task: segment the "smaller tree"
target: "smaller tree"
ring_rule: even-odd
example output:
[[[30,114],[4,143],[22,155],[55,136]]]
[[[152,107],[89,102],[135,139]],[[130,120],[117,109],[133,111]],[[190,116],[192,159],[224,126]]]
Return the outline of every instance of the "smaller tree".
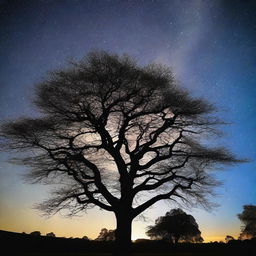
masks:
[[[226,244],[227,243],[233,240],[235,240],[233,236],[227,235],[225,239]]]
[[[30,233],[30,235],[37,236],[41,236],[41,232],[39,231],[34,231]]]
[[[90,240],[87,236],[83,236],[82,239],[88,241]]]
[[[166,213],[165,216],[162,216],[155,220],[155,226],[149,226],[146,234],[152,239],[160,239],[167,240],[176,244],[180,241],[189,242],[203,242],[203,238],[201,237],[201,233],[195,220],[193,216],[186,214],[183,210],[179,209],[174,209]]]
[[[48,233],[47,232],[46,236],[51,237],[56,237],[54,233],[52,232]]]
[[[115,239],[115,230],[109,230],[105,228],[104,228],[102,229],[101,230],[101,231],[99,235],[95,240],[98,241],[114,241]]]
[[[254,205],[244,205],[243,207],[244,209],[242,213],[240,214],[238,214],[238,219],[239,217],[240,221],[244,223],[244,226],[242,226],[241,231],[242,231],[239,237],[240,240],[246,239],[250,239],[256,237],[256,206]]]

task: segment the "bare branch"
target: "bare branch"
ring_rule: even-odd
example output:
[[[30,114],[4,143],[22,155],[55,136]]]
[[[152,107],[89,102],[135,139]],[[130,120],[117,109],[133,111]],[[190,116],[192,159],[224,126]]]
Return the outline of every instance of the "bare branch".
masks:
[[[214,116],[215,106],[202,99],[191,97],[187,91],[178,86],[170,69],[157,64],[141,67],[128,56],[119,56],[103,52],[93,52],[79,62],[71,64],[65,69],[54,71],[36,87],[34,104],[42,114],[37,118],[24,118],[11,122],[4,122],[1,126],[1,149],[18,151],[20,157],[12,161],[28,166],[30,170],[26,178],[29,182],[51,184],[60,186],[51,199],[43,203],[39,208],[45,211],[54,212],[66,210],[74,214],[96,205],[106,210],[135,217],[156,202],[163,199],[195,202],[204,205],[208,202],[208,198],[217,182],[211,174],[211,170],[223,165],[237,164],[244,161],[237,158],[226,149],[221,147],[212,148],[204,142],[217,134],[217,126],[224,123]],[[140,205],[141,194],[154,191],[156,195]]]

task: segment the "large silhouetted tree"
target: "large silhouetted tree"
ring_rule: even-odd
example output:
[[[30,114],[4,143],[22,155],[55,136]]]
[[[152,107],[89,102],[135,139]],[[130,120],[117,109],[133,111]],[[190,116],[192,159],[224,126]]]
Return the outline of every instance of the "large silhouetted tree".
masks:
[[[238,218],[244,223],[244,226],[242,227],[242,231],[239,237],[239,239],[249,239],[255,237],[256,237],[256,206],[254,205],[244,205],[243,208],[244,208],[242,213],[240,214],[238,214]]]
[[[203,240],[197,223],[193,216],[186,214],[183,210],[179,209],[174,209],[166,213],[165,216],[162,216],[156,219],[154,226],[149,226],[146,233],[150,238],[155,239],[162,239],[167,240],[176,244],[180,241],[189,242],[202,242]]]
[[[208,135],[214,135],[216,125],[220,123],[213,115],[215,108],[205,100],[193,98],[183,89],[178,86],[169,68],[159,65],[139,66],[128,56],[121,57],[103,52],[92,52],[80,62],[71,64],[65,69],[54,71],[36,87],[34,103],[41,113],[38,118],[24,118],[3,124],[1,130],[3,141],[2,147],[24,153],[18,162],[30,167],[30,172],[26,178],[32,182],[52,184],[58,186],[49,199],[37,207],[49,215],[63,210],[72,215],[96,205],[105,210],[114,212],[116,219],[116,255],[122,248],[122,256],[129,249],[131,238],[131,223],[134,218],[160,200],[167,200],[206,204],[208,196],[217,183],[211,174],[214,167],[220,164],[231,164],[238,161],[225,148],[211,148],[207,145]]]

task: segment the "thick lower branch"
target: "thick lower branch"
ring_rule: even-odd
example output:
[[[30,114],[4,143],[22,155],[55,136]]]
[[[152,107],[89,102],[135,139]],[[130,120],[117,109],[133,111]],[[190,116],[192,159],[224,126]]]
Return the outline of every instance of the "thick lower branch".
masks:
[[[170,197],[175,194],[178,189],[187,190],[185,189],[190,189],[193,183],[193,181],[191,178],[188,185],[184,185],[178,184],[174,186],[172,190],[167,193],[163,194],[160,194],[152,198],[141,205],[135,208],[134,211],[134,216],[136,216],[138,215],[151,206],[157,202],[161,200],[167,199],[171,199]]]

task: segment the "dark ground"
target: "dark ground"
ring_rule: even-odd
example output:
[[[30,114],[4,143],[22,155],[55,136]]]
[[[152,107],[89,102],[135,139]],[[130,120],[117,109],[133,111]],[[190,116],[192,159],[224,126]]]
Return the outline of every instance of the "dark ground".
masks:
[[[107,242],[89,241],[77,238],[72,239],[68,238],[58,238],[42,236],[34,236],[26,234],[17,233],[4,231],[0,231],[1,250],[9,253],[4,255],[29,256],[110,256],[113,249],[114,243],[112,242]],[[141,241],[132,245],[133,256],[232,256],[236,255],[247,256],[252,256],[256,255],[256,239],[252,240],[239,241],[235,240],[228,243],[207,243],[199,244],[181,243],[176,246],[162,241]]]

